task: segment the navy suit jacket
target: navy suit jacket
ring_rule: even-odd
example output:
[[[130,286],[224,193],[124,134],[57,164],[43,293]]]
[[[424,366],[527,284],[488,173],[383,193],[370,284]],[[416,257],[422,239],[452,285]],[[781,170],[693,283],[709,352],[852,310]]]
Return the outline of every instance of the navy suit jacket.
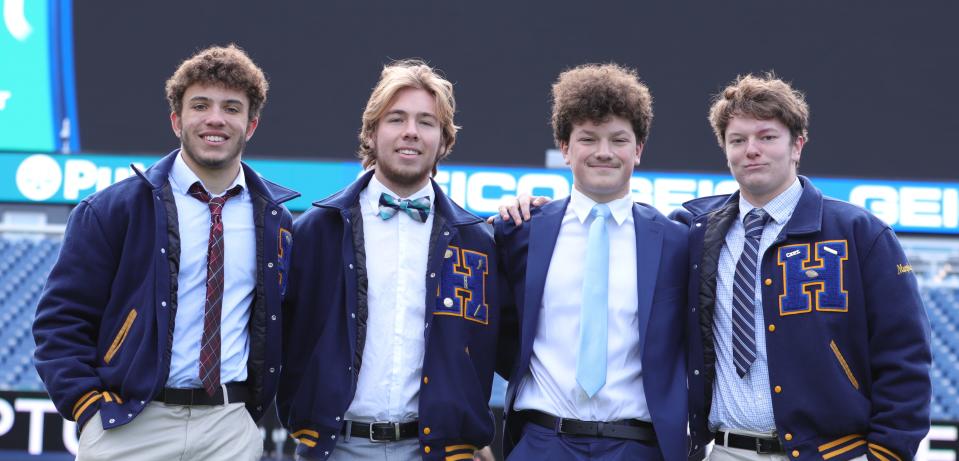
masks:
[[[633,207],[637,254],[637,286],[643,382],[648,405],[664,460],[685,460],[687,456],[687,390],[685,372],[684,324],[686,317],[688,269],[687,227],[668,219],[649,205],[635,203]],[[505,403],[506,427],[503,452],[508,453],[519,439],[522,423],[511,417],[518,386],[528,373],[542,303],[545,281],[563,217],[569,202],[569,198],[549,203],[533,210],[531,220],[519,226],[497,219],[494,226],[501,273],[510,292],[503,298],[500,346],[497,369],[509,382]]]

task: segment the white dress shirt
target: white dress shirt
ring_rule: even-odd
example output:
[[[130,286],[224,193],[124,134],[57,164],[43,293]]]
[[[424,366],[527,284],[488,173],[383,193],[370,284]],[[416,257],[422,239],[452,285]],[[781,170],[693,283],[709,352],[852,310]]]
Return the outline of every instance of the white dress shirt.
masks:
[[[211,216],[208,205],[188,194],[191,185],[200,180],[183,160],[181,152],[175,159],[169,178],[176,205],[180,243],[177,302],[170,368],[166,386],[180,388],[202,388],[199,378],[199,359],[206,300],[207,261]],[[222,210],[224,249],[224,285],[221,315],[221,383],[240,382],[247,380],[247,363],[249,352],[248,322],[256,281],[256,251],[252,201],[246,186],[243,168],[226,191],[238,185],[243,187],[238,195],[228,199]]]
[[[740,378],[733,363],[732,338],[732,311],[733,281],[737,264],[745,244],[745,228],[743,224],[746,215],[755,207],[740,196],[738,217],[727,232],[724,245],[721,250],[717,278],[717,292],[713,326],[716,356],[716,379],[714,383],[714,397],[709,417],[710,429],[729,431],[742,430],[754,433],[771,434],[776,429],[770,392],[765,335],[766,330],[762,302],[761,278],[758,273],[754,280],[755,297],[754,324],[757,351],[756,358],[745,377]],[[797,179],[789,188],[762,207],[771,218],[764,227],[758,250],[760,260],[790,219],[802,193],[801,182]]]
[[[388,220],[381,219],[378,214],[380,196],[383,191],[401,199],[428,196],[432,205],[434,201],[434,192],[430,183],[409,197],[401,197],[385,187],[374,175],[359,197],[363,222],[364,244],[366,257],[368,317],[365,342],[355,396],[346,414],[346,419],[365,422],[380,421],[404,422],[418,419],[418,397],[425,349],[426,275],[430,236],[434,215],[432,210],[424,223],[418,222],[401,210]]]
[[[624,419],[650,420],[642,379],[641,345],[639,335],[635,229],[632,211],[633,201],[630,195],[607,203],[613,218],[607,222],[610,249],[607,377],[605,385],[590,399],[576,381],[576,375],[584,265],[591,209],[597,203],[574,188],[562,222],[545,282],[543,301],[538,318],[538,330],[534,341],[529,373],[523,378],[515,404],[516,409],[534,409],[560,417],[591,421],[610,421]]]

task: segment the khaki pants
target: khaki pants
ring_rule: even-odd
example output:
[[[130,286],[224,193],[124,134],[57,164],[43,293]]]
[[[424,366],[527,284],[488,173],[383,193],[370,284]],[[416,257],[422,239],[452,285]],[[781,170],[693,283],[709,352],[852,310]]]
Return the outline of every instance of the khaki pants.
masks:
[[[78,461],[136,460],[182,460],[258,461],[262,455],[263,441],[259,430],[242,403],[212,406],[186,406],[152,402],[130,423],[108,430],[103,429],[99,412],[90,419],[83,429],[79,438]]]
[[[716,444],[714,444],[712,449],[708,456],[706,461],[789,461],[790,457],[785,454],[760,454],[753,450],[730,448]],[[759,437],[770,437],[769,434],[736,431],[737,434]],[[867,456],[863,455],[849,461],[867,461]]]

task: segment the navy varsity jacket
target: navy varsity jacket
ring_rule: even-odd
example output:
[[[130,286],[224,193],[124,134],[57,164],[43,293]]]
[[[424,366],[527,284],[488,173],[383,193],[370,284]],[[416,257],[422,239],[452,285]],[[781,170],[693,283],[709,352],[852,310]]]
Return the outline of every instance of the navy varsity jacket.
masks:
[[[163,388],[168,377],[176,304],[179,240],[176,207],[167,177],[178,151],[174,150],[149,169],[121,181],[81,201],[69,217],[62,248],[39,301],[33,331],[36,343],[35,362],[41,379],[62,417],[76,421],[79,430],[99,409],[104,429],[110,429],[131,422]],[[280,369],[280,307],[285,275],[291,254],[291,213],[281,204],[300,194],[264,180],[244,163],[244,172],[253,204],[256,240],[257,282],[250,318],[250,352],[248,362],[248,383],[252,396],[246,407],[257,420],[274,397]]]
[[[333,451],[343,426],[343,417],[354,397],[365,338],[366,302],[365,254],[363,248],[362,221],[358,197],[373,175],[372,170],[338,193],[317,203],[293,225],[297,246],[292,262],[289,292],[284,302],[284,364],[277,400],[280,419],[298,442],[297,454],[325,460]],[[434,182],[435,210],[425,281],[426,288],[425,351],[419,399],[419,438],[423,460],[442,460],[449,456],[462,456],[493,441],[494,420],[488,404],[495,360],[499,313],[496,288],[497,268],[491,227],[452,202]]]
[[[912,459],[930,425],[929,412],[931,394],[929,325],[919,294],[916,278],[892,229],[868,212],[851,204],[823,196],[806,177],[799,176],[804,190],[789,222],[762,258],[760,272],[770,384],[777,435],[791,459],[844,461],[867,453],[870,460],[897,461]],[[712,320],[715,306],[717,265],[727,230],[738,214],[738,193],[727,196],[706,197],[687,202],[676,217],[690,225],[690,299],[700,301],[692,306],[687,327],[690,351],[688,370],[692,459],[699,459],[712,434],[707,427],[715,376],[715,355]]]

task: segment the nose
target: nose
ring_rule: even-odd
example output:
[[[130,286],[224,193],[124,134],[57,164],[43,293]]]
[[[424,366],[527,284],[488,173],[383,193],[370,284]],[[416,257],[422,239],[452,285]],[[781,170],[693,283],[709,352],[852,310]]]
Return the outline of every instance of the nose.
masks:
[[[221,108],[215,106],[207,112],[207,117],[205,121],[206,124],[212,126],[223,126],[225,123],[225,119],[224,114]]]
[[[745,152],[748,157],[757,157],[760,153],[758,140],[754,138],[748,138],[746,145],[746,150]]]
[[[415,140],[418,139],[418,132],[417,121],[412,117],[404,124],[404,130],[403,135],[404,139],[411,139]]]
[[[611,141],[607,140],[603,140],[597,145],[599,146],[596,153],[596,157],[602,159],[609,159],[613,158],[613,155]]]

